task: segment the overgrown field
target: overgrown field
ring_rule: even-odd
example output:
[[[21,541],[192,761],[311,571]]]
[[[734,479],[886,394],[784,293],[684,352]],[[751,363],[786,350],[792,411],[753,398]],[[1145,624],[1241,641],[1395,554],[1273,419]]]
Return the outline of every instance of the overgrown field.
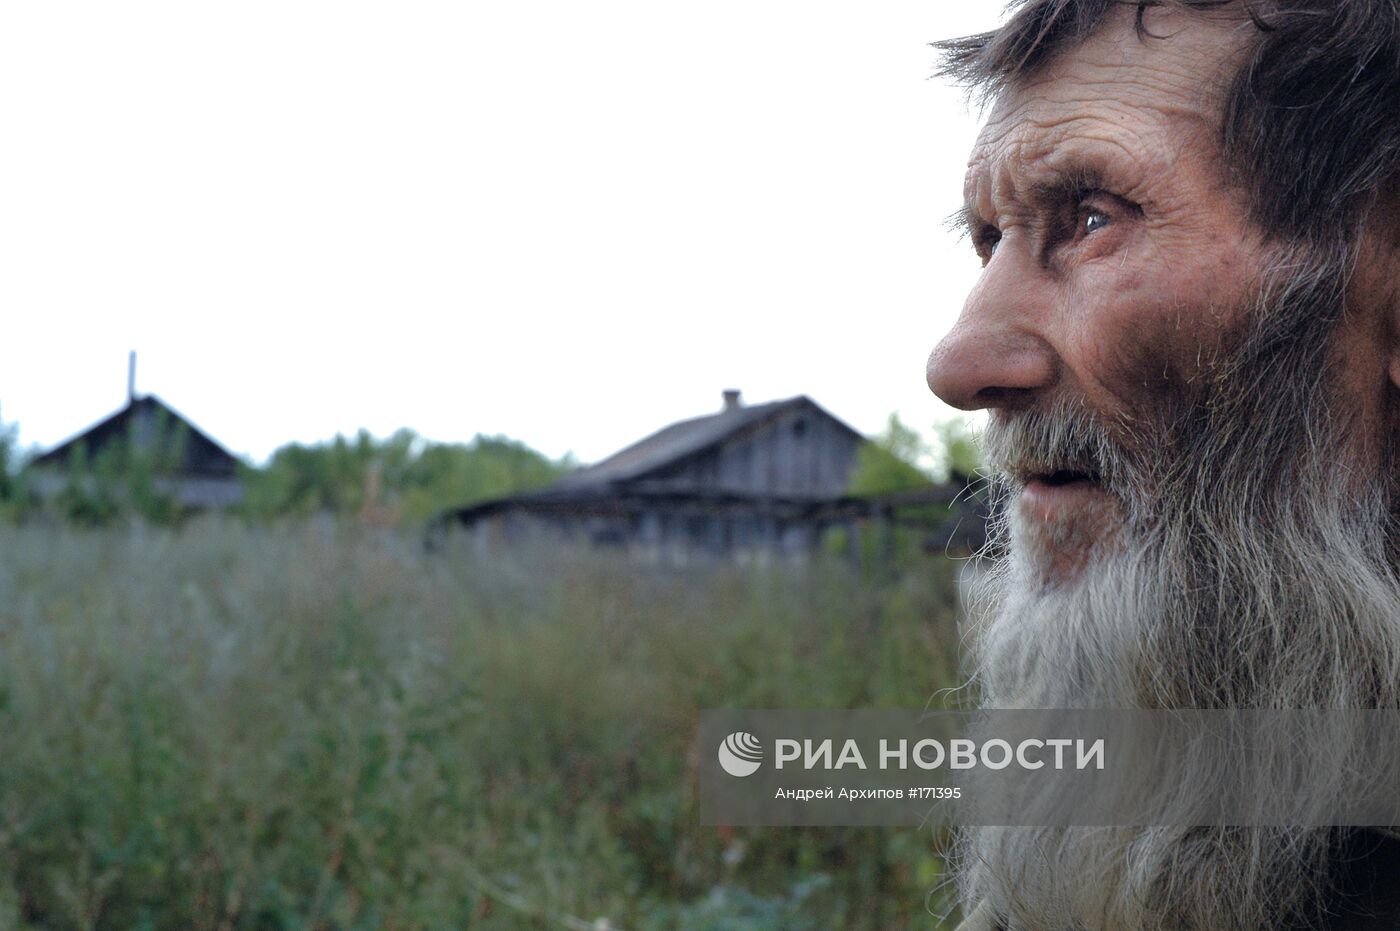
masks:
[[[706,828],[698,826],[695,730],[702,707],[919,707],[954,679],[954,564],[940,559],[911,568],[895,583],[861,581],[841,563],[782,569],[645,569],[591,553],[535,551],[485,559],[460,546],[428,554],[417,537],[311,523],[273,531],[217,521],[180,530],[0,528],[0,929],[599,928],[735,931],[936,928],[944,900],[937,838],[927,830]]]

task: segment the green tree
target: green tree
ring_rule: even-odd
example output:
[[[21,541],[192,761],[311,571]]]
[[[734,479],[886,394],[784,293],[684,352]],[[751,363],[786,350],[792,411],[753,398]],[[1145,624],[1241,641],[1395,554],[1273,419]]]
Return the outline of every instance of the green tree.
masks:
[[[952,481],[964,485],[982,471],[983,461],[977,431],[964,417],[951,417],[934,424],[936,474],[941,481]]]
[[[500,435],[494,436],[478,435],[467,444],[440,444],[426,447],[414,462],[409,477],[409,489],[405,502],[405,516],[414,520],[426,520],[443,509],[538,488],[554,482],[574,465],[572,459],[551,460],[522,442]]]
[[[958,416],[933,423],[933,441],[926,440],[919,431],[903,422],[897,413],[891,413],[884,430],[859,449],[848,492],[855,496],[877,496],[917,490],[950,483],[962,486],[978,473],[981,461],[975,431],[967,421]],[[902,559],[917,551],[923,542],[924,533],[907,526],[866,526],[858,540],[862,562],[867,565]],[[949,503],[902,503],[899,517],[905,521],[924,521],[931,527],[947,518],[951,512]],[[850,543],[844,530],[834,530],[826,544],[835,552],[845,552]]]
[[[16,424],[7,424],[0,418],[0,502],[10,502],[15,491],[15,479],[20,466],[18,451],[18,430]]]
[[[964,418],[959,416],[946,418],[932,423],[932,440],[927,440],[918,430],[904,423],[897,413],[891,413],[884,430],[859,450],[849,487],[849,494],[864,496],[911,490],[949,482],[965,484],[981,472],[982,462],[977,430]]]
[[[18,425],[0,420],[0,519],[12,521],[22,520],[35,506],[30,486],[30,475],[28,469],[29,456],[20,450],[18,442]]]
[[[849,485],[849,493],[858,497],[923,488],[935,484],[934,474],[920,464],[928,461],[931,450],[917,430],[903,423],[897,413],[891,413],[884,431],[860,447]]]
[[[246,513],[260,518],[328,512],[338,514],[371,514],[382,521],[421,523],[447,508],[536,488],[551,483],[572,465],[569,460],[551,460],[523,443],[503,436],[478,436],[466,444],[439,444],[428,442],[405,428],[380,441],[363,429],[352,439],[339,435],[327,443],[310,445],[290,444],[277,450],[265,468],[246,468],[243,474]]]

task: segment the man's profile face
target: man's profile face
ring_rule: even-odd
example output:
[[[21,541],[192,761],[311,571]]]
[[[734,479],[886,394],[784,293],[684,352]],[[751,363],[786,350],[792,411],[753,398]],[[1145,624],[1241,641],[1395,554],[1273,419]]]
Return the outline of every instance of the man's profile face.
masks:
[[[929,387],[954,407],[992,412],[984,439],[994,480],[1009,494],[992,530],[1004,547],[972,608],[971,679],[988,708],[1400,708],[1400,469],[1395,386],[1400,383],[1400,224],[1381,207],[1353,219],[1357,240],[1327,241],[1318,227],[1262,229],[1247,177],[1224,163],[1226,91],[1257,49],[1261,30],[1238,4],[1212,13],[1146,6],[1142,34],[1134,28],[1135,4],[1125,4],[1088,38],[1048,50],[1028,73],[1015,67],[1016,39],[993,50],[1013,62],[972,154],[964,190],[969,231],[985,268],[956,325],[928,360]],[[963,837],[959,884],[1009,928],[1147,929],[1280,927],[1324,901],[1333,839],[1326,829],[1178,828],[1139,829],[978,828]],[[1339,731],[1289,748],[1293,772],[1363,771],[1372,749]],[[1184,754],[1171,778],[1208,794],[1215,775]],[[1295,778],[1282,772],[1255,785],[1259,799],[1300,791]],[[1066,33],[1089,4],[1066,4]],[[1234,159],[1265,160],[1237,142]]]
[[[955,327],[930,355],[927,380],[937,396],[958,409],[991,409],[995,422],[1027,411],[1080,410],[1110,430],[1123,453],[1143,459],[1166,454],[1163,443],[1173,427],[1169,417],[1203,391],[1244,335],[1272,258],[1246,213],[1243,194],[1227,185],[1218,152],[1221,88],[1238,64],[1251,25],[1158,9],[1149,11],[1146,26],[1157,39],[1136,34],[1131,10],[1000,97],[972,153],[964,189],[970,235],[985,267]],[[1016,499],[1010,504],[1024,554],[1047,585],[1075,578],[1094,555],[1115,545],[1126,505],[1095,472],[1072,463],[1004,462]],[[1338,384],[1364,416],[1379,417],[1384,377],[1370,323],[1358,316],[1334,334],[1356,383]]]

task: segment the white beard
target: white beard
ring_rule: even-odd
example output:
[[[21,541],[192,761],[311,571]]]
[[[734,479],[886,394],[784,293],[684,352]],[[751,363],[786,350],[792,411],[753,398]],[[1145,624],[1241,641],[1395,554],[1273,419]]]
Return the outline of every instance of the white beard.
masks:
[[[994,708],[1400,708],[1400,579],[1395,570],[1394,484],[1386,477],[1360,488],[1344,466],[1345,421],[1312,394],[1291,408],[1286,422],[1277,414],[1255,425],[1259,439],[1212,423],[1188,447],[1196,465],[1149,468],[1134,463],[1091,418],[1073,412],[995,417],[987,439],[992,463],[1091,460],[1123,504],[1123,520],[1073,580],[1055,585],[1044,575],[1050,549],[1066,542],[1045,528],[1025,526],[1012,508],[995,528],[1010,553],[985,575],[971,612],[974,679],[984,706]],[[1166,827],[1150,828],[983,828],[965,830],[955,862],[963,901],[984,902],[1014,931],[1262,931],[1315,916],[1329,881],[1329,847],[1338,835],[1327,828]],[[1367,747],[1342,732],[1300,748],[1335,766],[1366,757]],[[1234,413],[1236,423],[1249,423],[1246,398]]]

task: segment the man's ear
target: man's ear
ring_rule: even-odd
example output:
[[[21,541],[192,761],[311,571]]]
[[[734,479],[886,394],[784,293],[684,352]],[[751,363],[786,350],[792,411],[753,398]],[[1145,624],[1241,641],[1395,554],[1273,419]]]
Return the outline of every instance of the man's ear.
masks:
[[[1381,301],[1380,310],[1382,321],[1379,331],[1383,338],[1382,350],[1385,355],[1388,377],[1392,388],[1400,389],[1400,300],[1396,299],[1400,291],[1400,280],[1395,280],[1388,293],[1379,296]]]
[[[1383,320],[1381,331],[1384,340],[1383,349],[1386,356],[1388,377],[1392,387],[1400,389],[1400,263],[1393,263],[1388,271],[1389,287],[1377,295]]]
[[[1388,312],[1388,321],[1386,329],[1388,343],[1385,350],[1387,354],[1387,374],[1392,388],[1400,389],[1400,337],[1400,315],[1400,311],[1393,307]]]
[[[1392,182],[1385,187],[1378,204],[1370,213],[1354,280],[1358,288],[1358,299],[1373,302],[1378,307],[1388,378],[1393,387],[1400,389],[1400,209],[1400,183]]]

